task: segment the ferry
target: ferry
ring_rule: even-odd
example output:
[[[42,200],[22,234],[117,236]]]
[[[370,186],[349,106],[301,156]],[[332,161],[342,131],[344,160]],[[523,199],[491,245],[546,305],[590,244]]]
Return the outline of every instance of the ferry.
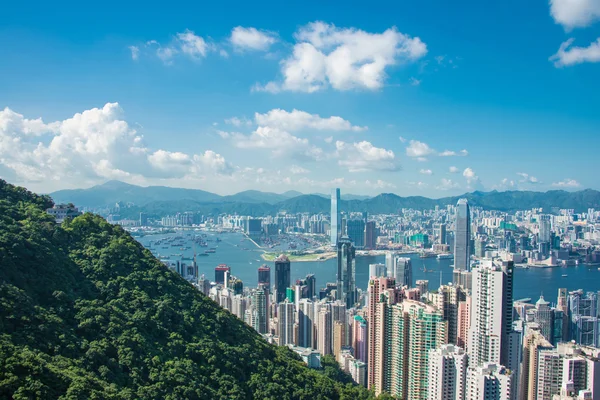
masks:
[[[437,255],[437,259],[440,260],[452,259],[454,258],[453,254],[447,253],[442,253],[444,254],[439,254]]]
[[[569,275],[566,274],[562,274],[562,277],[566,277]]]

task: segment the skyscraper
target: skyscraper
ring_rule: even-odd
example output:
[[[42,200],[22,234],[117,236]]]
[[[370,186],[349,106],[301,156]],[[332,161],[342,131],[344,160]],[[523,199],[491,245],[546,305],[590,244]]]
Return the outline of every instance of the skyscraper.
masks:
[[[365,234],[364,245],[366,249],[376,249],[377,236],[376,227],[376,222],[374,221],[367,221],[365,224]]]
[[[512,261],[499,263],[487,258],[477,268],[473,269],[473,285],[471,301],[471,309],[468,350],[470,355],[470,364],[475,367],[480,366],[484,363],[494,363],[500,365],[509,366],[511,351],[509,344],[509,336],[512,331],[512,320],[513,265]]]
[[[365,239],[365,221],[362,219],[349,219],[347,223],[346,231],[348,236],[356,248],[362,249],[365,245],[364,241]]]
[[[460,199],[457,204],[456,211],[455,233],[454,242],[454,270],[470,270],[470,211],[468,201],[465,199]]]
[[[314,303],[308,299],[300,299],[298,303],[297,317],[298,323],[298,333],[296,339],[296,344],[301,347],[315,348],[314,339],[314,327],[316,322],[314,310]]]
[[[355,273],[355,249],[350,240],[346,235],[337,242],[337,261],[338,265],[337,274],[337,278],[336,299],[343,301],[347,308],[351,308],[355,306],[356,298]]]
[[[290,287],[291,273],[291,267],[289,258],[286,255],[282,254],[275,261],[275,274],[274,279],[275,301],[278,303],[284,301],[286,294],[286,289]]]
[[[412,266],[410,258],[405,257],[401,257],[397,254],[392,252],[386,254],[386,267],[388,275],[390,275],[395,278],[397,284],[401,286],[406,286],[410,288],[412,287]]]
[[[294,339],[295,305],[290,302],[286,301],[278,304],[278,310],[277,314],[278,326],[279,345],[295,344]]]
[[[270,267],[265,264],[258,268],[258,284],[262,284],[263,285],[270,290]]]
[[[509,400],[513,399],[513,383],[515,378],[514,374],[510,373],[506,368],[498,364],[486,362],[480,366],[468,368],[466,393],[465,400]]]
[[[331,200],[330,235],[331,239],[331,245],[335,247],[340,236],[341,228],[341,217],[339,209],[340,197],[340,188],[332,189]]]
[[[429,350],[428,393],[428,400],[464,399],[465,395],[468,357],[464,350],[451,344],[446,344],[437,349]]]
[[[216,267],[215,268],[215,283],[220,284],[224,284],[225,282],[225,277],[226,273],[230,273],[231,269],[230,267],[225,264],[221,264]]]
[[[268,290],[266,287],[259,285],[259,287],[255,290],[252,301],[252,315],[253,327],[258,333],[263,334],[267,333],[268,329],[269,321],[269,315]]]

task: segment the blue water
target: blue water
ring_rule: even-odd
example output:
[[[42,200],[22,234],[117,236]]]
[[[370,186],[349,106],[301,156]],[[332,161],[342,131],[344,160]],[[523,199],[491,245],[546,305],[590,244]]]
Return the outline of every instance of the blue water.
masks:
[[[558,288],[565,287],[569,290],[583,289],[585,291],[600,291],[600,271],[595,267],[578,266],[565,268],[525,269],[515,268],[514,299],[531,298],[535,301],[542,292],[548,301],[555,302]],[[208,247],[216,247],[216,253],[203,257],[196,257],[200,274],[205,274],[208,279],[214,280],[214,268],[219,264],[228,264],[231,268],[232,274],[243,281],[245,287],[255,287],[257,283],[257,268],[264,263],[274,269],[274,262],[264,262],[260,256],[263,252],[239,233],[225,233],[217,235],[207,234],[213,241],[208,242]],[[412,260],[414,281],[427,278],[430,290],[438,288],[440,281],[440,270],[442,273],[442,283],[452,282],[452,260],[438,260],[434,258],[421,259],[416,255],[409,255]],[[327,282],[336,282],[337,259],[331,259],[326,261],[310,262],[291,262],[291,276],[292,282],[311,273],[315,274],[318,288],[324,287]],[[369,278],[368,274],[369,264],[384,263],[385,256],[362,256],[356,258],[356,283],[359,288],[366,290]],[[193,257],[193,249],[182,251],[177,247],[162,248],[159,246],[152,251],[165,255],[180,253],[188,257]],[[146,247],[150,241],[172,235],[149,235],[137,239]],[[206,248],[196,247],[197,253],[203,252]],[[191,240],[185,240],[187,246],[193,247]],[[172,263],[180,257],[172,257]],[[214,241],[218,236],[222,242]],[[192,261],[182,261],[188,265]],[[428,272],[423,271],[424,266]],[[569,275],[563,278],[563,274]]]

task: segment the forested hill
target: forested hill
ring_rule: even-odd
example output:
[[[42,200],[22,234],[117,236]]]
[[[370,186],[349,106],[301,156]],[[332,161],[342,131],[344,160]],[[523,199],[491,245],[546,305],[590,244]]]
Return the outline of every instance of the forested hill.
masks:
[[[300,399],[371,398],[370,392],[348,382],[348,377],[331,365],[323,372],[311,371],[287,348],[269,345],[247,325],[200,293],[176,274],[170,271],[118,226],[110,225],[98,216],[87,214],[58,226],[45,212],[52,200],[0,181],[0,399]]]

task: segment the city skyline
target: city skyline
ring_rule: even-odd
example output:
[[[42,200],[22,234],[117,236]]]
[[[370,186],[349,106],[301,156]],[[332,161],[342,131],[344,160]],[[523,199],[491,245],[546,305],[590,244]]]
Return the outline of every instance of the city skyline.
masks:
[[[338,186],[346,193],[367,194],[383,192],[440,197],[475,190],[600,188],[593,173],[600,126],[597,73],[599,24],[595,2],[555,0],[533,4],[511,1],[485,6],[474,1],[457,7],[437,0],[433,5],[377,3],[366,13],[339,13],[335,4],[292,6],[293,12],[275,3],[264,3],[277,18],[265,18],[250,4],[212,5],[200,10],[192,6],[185,15],[175,10],[135,9],[119,5],[119,15],[107,14],[110,6],[94,11],[93,18],[111,18],[112,24],[88,24],[92,14],[53,7],[57,19],[47,20],[47,4],[9,5],[11,21],[0,23],[0,51],[6,55],[0,73],[11,78],[0,82],[0,176],[38,191],[88,187],[114,178],[142,185],[176,186],[225,193],[245,190],[323,192]],[[554,158],[586,161],[581,162],[552,162]]]

